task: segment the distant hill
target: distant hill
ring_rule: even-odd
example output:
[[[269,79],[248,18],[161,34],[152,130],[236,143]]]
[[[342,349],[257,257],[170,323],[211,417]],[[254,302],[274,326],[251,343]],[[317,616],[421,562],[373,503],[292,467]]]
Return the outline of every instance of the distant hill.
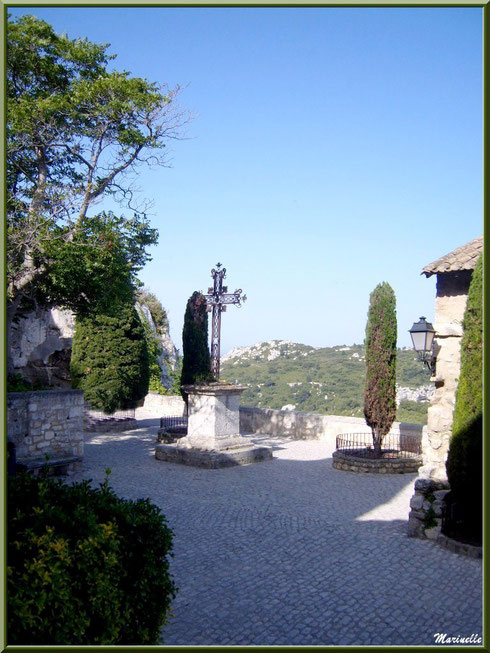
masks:
[[[363,345],[358,345],[317,348],[287,341],[274,340],[231,350],[221,361],[221,379],[247,386],[242,396],[242,405],[327,414],[363,417],[363,398],[365,375],[365,351]],[[399,404],[396,420],[422,424],[426,423],[428,400],[434,389],[429,380],[429,373],[411,349],[400,349],[397,353],[397,400]]]

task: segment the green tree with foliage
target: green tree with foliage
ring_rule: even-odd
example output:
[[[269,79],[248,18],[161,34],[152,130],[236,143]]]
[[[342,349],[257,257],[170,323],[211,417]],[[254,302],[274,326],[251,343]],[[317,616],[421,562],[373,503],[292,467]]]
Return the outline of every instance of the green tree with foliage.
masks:
[[[181,378],[181,385],[210,382],[214,380],[211,370],[211,362],[208,344],[208,314],[206,308],[206,300],[202,293],[195,291],[189,299],[187,303],[184,319],[183,334],[183,360]],[[187,401],[187,394],[181,390],[183,398]]]
[[[180,129],[190,117],[175,106],[179,88],[172,89],[108,68],[115,56],[107,53],[108,46],[57,34],[49,24],[33,16],[23,16],[14,20],[9,16],[7,31],[7,277],[8,284],[7,335],[18,313],[33,301],[38,305],[55,304],[74,309],[92,307],[102,289],[116,294],[118,273],[123,268],[123,278],[128,266],[134,273],[147,259],[145,248],[156,241],[156,231],[151,229],[145,215],[146,204],[139,201],[130,180],[140,165],[167,165],[166,148],[169,141],[180,136]],[[105,197],[110,197],[132,211],[133,218],[117,217],[111,214],[90,215],[90,208]],[[9,370],[13,366],[9,352]]]
[[[364,414],[367,423],[371,428],[375,453],[380,457],[383,438],[387,435],[395,419],[396,413],[396,348],[397,336],[396,303],[394,291],[388,283],[384,282],[378,285],[371,294],[366,329],[365,345],[366,349],[366,377],[364,397]]]
[[[456,394],[452,431],[446,467],[451,490],[451,503],[459,504],[462,520],[458,527],[462,536],[481,543],[482,535],[482,443],[483,383],[482,379],[483,361],[483,257],[480,256],[472,275],[463,322],[463,336],[461,342],[461,369]]]
[[[128,301],[113,302],[103,311],[93,312],[77,318],[70,366],[73,388],[81,389],[92,408],[111,413],[118,409],[126,409],[135,407],[138,401],[147,395],[149,383],[149,357],[144,328],[135,308],[132,295]]]

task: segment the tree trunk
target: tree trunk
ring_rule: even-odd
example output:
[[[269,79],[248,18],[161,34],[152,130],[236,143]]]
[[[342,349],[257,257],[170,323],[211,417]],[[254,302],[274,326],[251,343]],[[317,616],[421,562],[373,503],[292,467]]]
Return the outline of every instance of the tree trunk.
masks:
[[[382,436],[379,435],[379,428],[373,428],[372,430],[373,444],[373,448],[375,456],[375,457],[379,458],[381,457],[382,443]]]

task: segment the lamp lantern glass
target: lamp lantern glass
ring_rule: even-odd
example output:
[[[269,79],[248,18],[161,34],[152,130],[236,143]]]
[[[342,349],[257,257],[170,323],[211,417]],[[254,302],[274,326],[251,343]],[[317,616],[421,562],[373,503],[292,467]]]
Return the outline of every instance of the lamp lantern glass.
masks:
[[[426,356],[431,350],[434,337],[435,331],[431,323],[427,322],[425,317],[420,317],[418,322],[414,323],[412,327],[409,331],[412,339],[414,350],[420,354],[424,360]]]

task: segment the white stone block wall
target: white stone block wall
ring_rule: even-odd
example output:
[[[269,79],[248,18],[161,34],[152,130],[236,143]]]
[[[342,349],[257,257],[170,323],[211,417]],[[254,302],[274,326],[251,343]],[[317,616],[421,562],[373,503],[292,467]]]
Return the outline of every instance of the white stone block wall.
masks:
[[[59,458],[76,456],[83,457],[83,392],[78,390],[55,390],[48,391],[7,393],[7,434],[9,438],[16,445],[16,459],[21,462],[41,459],[47,454],[53,458]]]
[[[435,317],[436,345],[440,348],[437,354],[436,369],[434,380],[436,388],[428,409],[428,417],[427,430],[422,442],[424,464],[419,470],[419,476],[439,481],[446,481],[447,477],[445,465],[451,436],[456,392],[460,373],[460,348],[463,331],[462,326],[471,274],[468,272],[437,274],[437,294],[435,306]]]
[[[185,403],[179,395],[163,395],[153,392],[149,392],[146,396],[142,407],[136,409],[136,418],[140,412],[154,413],[157,417],[172,416],[183,416],[185,408]]]

